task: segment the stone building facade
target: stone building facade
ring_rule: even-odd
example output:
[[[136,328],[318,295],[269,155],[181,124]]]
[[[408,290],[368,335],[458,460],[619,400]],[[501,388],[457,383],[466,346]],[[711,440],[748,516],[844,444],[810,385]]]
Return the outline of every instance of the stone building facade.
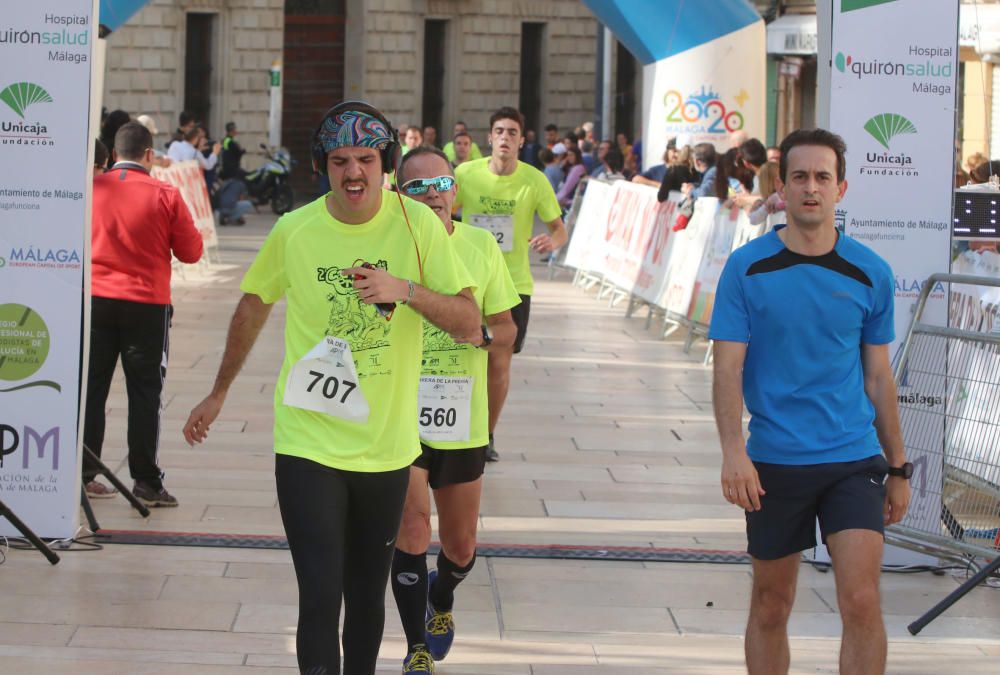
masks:
[[[364,97],[381,106],[392,119],[411,124],[435,123],[448,132],[457,120],[465,120],[477,142],[484,143],[490,114],[503,105],[521,105],[522,67],[537,69],[538,100],[536,130],[551,122],[564,131],[594,117],[598,22],[580,0],[353,0],[348,3],[347,26],[348,39],[344,87],[347,95]],[[437,120],[423,120],[428,78],[441,77],[441,107]],[[428,36],[443,40],[444,71],[425,73],[426,54],[436,46],[428,43]],[[526,30],[541,37],[536,63],[522,63],[522,40]]]
[[[153,115],[162,133],[174,129],[179,111],[189,109],[205,121],[214,137],[222,137],[224,122],[234,120],[240,128],[244,147],[253,148],[267,139],[269,106],[268,71],[273,61],[283,61],[282,143],[291,150],[300,184],[309,180],[308,134],[327,107],[344,98],[364,98],[384,110],[393,123],[438,126],[440,143],[448,141],[455,121],[465,121],[479,146],[485,147],[490,113],[505,104],[527,109],[536,131],[553,122],[563,132],[594,118],[597,84],[599,23],[580,0],[150,0],[149,4],[108,37],[104,106]],[[641,104],[641,67],[631,62],[624,72],[617,65],[633,58],[616,43],[611,46],[617,64],[611,73],[627,73],[611,86],[619,116],[628,115],[634,129]]]
[[[246,148],[267,140],[269,104],[269,71],[272,63],[282,58],[285,0],[151,0],[148,4],[125,24],[106,38],[107,48],[103,104],[110,110],[121,108],[135,115],[144,113],[153,116],[161,133],[160,144],[176,126],[179,113],[187,107],[203,120],[213,137],[221,139],[226,121],[235,121],[242,134],[241,141]]]

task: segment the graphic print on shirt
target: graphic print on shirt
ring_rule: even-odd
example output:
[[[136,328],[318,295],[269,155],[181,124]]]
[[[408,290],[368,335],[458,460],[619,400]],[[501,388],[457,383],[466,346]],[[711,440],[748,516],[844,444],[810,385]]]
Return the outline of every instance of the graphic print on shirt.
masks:
[[[482,213],[490,215],[510,215],[514,213],[517,203],[517,199],[497,199],[484,195],[480,195],[479,199],[480,205],[483,210]]]
[[[371,349],[389,346],[388,336],[390,331],[389,321],[379,315],[374,306],[365,303],[359,298],[351,276],[343,274],[338,267],[317,268],[317,281],[332,286],[334,290],[326,295],[326,300],[331,304],[326,335],[342,338],[349,342],[353,353]],[[373,266],[388,272],[388,263],[384,260],[380,260]],[[354,266],[360,266],[363,261],[358,260]]]
[[[465,374],[462,364],[457,355],[461,351],[474,348],[470,345],[455,343],[447,332],[441,330],[425,319],[423,327],[423,348],[422,373],[427,374],[440,375]]]

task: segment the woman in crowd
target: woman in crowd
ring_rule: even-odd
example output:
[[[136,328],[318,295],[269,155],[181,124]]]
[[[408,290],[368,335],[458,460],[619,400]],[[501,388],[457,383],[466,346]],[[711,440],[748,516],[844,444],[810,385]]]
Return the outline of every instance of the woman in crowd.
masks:
[[[668,199],[670,191],[680,191],[683,183],[698,183],[700,179],[693,166],[692,150],[690,146],[685,145],[672,154],[672,160],[669,164],[660,186],[657,199],[662,202]]]
[[[565,180],[557,193],[557,199],[559,203],[563,208],[567,208],[572,201],[577,186],[580,180],[586,171],[585,166],[582,159],[582,155],[578,147],[569,147],[566,156],[563,162],[563,167],[566,174]]]

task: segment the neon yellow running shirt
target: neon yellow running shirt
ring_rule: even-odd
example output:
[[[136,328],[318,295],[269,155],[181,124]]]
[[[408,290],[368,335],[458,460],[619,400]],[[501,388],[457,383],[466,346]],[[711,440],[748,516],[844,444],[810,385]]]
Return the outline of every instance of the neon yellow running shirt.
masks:
[[[389,322],[371,305],[360,302],[351,280],[339,272],[367,261],[395,276],[420,282],[416,248],[422,258],[425,287],[450,296],[474,285],[436,215],[427,206],[406,198],[406,210],[414,233],[410,236],[396,194],[383,190],[381,209],[370,222],[354,226],[336,221],[326,209],[325,196],[280,218],[242,280],[241,289],[270,303],[286,297],[285,355],[276,386],[274,436],[275,452],[308,459],[338,469],[363,472],[383,472],[406,467],[419,453],[418,423],[415,415],[422,349],[422,316],[405,306],[398,306]],[[348,341],[358,376],[358,386],[371,408],[366,424],[283,404],[290,369],[327,335]]]
[[[449,335],[425,320],[424,325],[424,346],[422,375],[434,375],[450,377],[473,377],[470,434],[468,441],[423,441],[425,445],[438,449],[465,449],[485,446],[489,442],[487,373],[488,351],[466,344],[456,344]],[[475,286],[474,295],[484,317],[503,312],[519,304],[520,300],[495,239],[489,232],[453,220],[454,231],[451,237],[456,253],[469,271]]]
[[[456,208],[461,207],[463,220],[469,223],[471,215],[512,215],[514,240],[512,250],[503,254],[518,294],[531,295],[533,291],[533,281],[530,269],[529,244],[532,235],[535,213],[544,222],[548,223],[560,217],[561,211],[554,191],[544,174],[528,164],[519,161],[516,170],[510,175],[500,176],[491,172],[488,165],[490,157],[461,164],[455,171],[459,188],[456,200]]]

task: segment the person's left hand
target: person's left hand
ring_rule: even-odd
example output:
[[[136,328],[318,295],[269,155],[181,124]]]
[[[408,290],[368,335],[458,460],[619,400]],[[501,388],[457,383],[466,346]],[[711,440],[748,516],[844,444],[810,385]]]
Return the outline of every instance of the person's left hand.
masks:
[[[354,286],[358,293],[359,298],[367,304],[386,303],[396,303],[407,298],[408,294],[408,285],[406,281],[398,278],[379,268],[354,267],[340,271],[345,276],[354,277]]]
[[[542,234],[533,238],[529,241],[529,245],[532,250],[538,253],[549,253],[555,250],[550,234]]]
[[[900,522],[905,517],[909,504],[911,495],[909,481],[901,477],[889,476],[886,483],[886,496],[884,506],[884,522],[887,526]]]

